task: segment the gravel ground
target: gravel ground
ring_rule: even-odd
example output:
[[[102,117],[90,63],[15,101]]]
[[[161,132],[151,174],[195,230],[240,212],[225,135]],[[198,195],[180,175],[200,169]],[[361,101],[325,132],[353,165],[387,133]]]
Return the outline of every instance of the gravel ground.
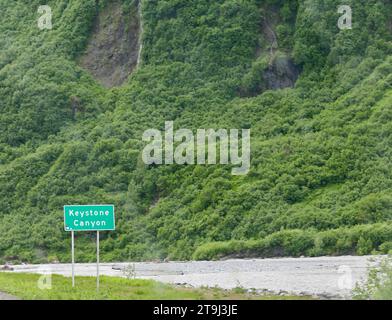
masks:
[[[116,276],[125,276],[123,269],[130,265],[134,268],[136,277],[152,279],[167,283],[197,287],[205,286],[212,287],[216,286],[225,289],[231,289],[237,287],[279,294],[309,295],[330,298],[349,298],[352,289],[358,281],[365,279],[369,265],[374,265],[380,257],[361,256],[342,256],[340,257],[299,258],[233,260],[215,261],[167,262],[159,263],[155,262],[129,263],[101,263],[100,268],[101,275]],[[53,264],[51,265],[23,265],[13,266],[14,272],[45,273],[49,272],[66,276],[71,276],[71,264]],[[96,264],[90,264],[76,264],[75,271],[78,276],[96,276]]]
[[[12,296],[5,293],[0,292],[0,300],[20,300],[16,297]]]

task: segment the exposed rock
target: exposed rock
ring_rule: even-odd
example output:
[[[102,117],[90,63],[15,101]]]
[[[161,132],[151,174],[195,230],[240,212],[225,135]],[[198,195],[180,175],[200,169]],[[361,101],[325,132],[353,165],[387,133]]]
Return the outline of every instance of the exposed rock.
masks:
[[[249,72],[244,77],[241,85],[239,89],[239,95],[243,97],[249,97],[256,96],[268,90],[275,90],[294,87],[300,73],[300,69],[291,58],[290,48],[280,48],[278,37],[275,30],[276,26],[280,22],[279,11],[275,8],[264,8],[265,13],[262,17],[260,23],[260,34],[263,40],[256,50],[255,60]]]
[[[123,268],[119,266],[112,266],[112,270],[121,271],[123,271]]]
[[[80,59],[81,66],[89,71],[100,83],[106,87],[112,87],[121,85],[129,76],[137,66],[139,58],[140,38],[139,40],[140,30],[140,21],[138,7],[133,8],[131,14],[124,14],[122,5],[120,1],[115,1],[108,4],[97,16],[93,32],[84,55]],[[139,2],[135,1],[136,5]]]
[[[274,90],[286,88],[293,88],[299,75],[299,70],[294,64],[292,60],[286,57],[277,57],[268,69],[264,71],[263,77],[264,83],[263,87],[267,90]]]

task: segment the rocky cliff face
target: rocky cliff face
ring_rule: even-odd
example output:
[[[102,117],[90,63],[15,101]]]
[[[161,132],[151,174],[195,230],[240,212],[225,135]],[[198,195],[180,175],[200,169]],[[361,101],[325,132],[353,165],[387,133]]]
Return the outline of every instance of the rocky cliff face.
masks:
[[[80,65],[87,70],[104,86],[109,88],[123,84],[136,67],[138,62],[139,51],[140,43],[139,39],[140,31],[140,21],[137,4],[132,8],[130,13],[124,12],[121,2],[115,1],[99,12],[95,24],[93,32],[86,50],[80,61]]]
[[[300,74],[301,68],[295,64],[291,56],[293,48],[290,42],[290,32],[287,30],[295,30],[294,20],[289,17],[284,19],[280,16],[278,8],[273,6],[265,6],[260,8],[260,26],[259,33],[260,35],[259,44],[256,49],[255,60],[249,72],[245,76],[243,80],[242,87],[238,90],[241,97],[249,97],[256,96],[268,90],[275,90],[287,88],[293,88]],[[280,27],[280,33],[277,31]]]
[[[273,90],[285,88],[293,88],[299,75],[299,69],[290,58],[284,56],[275,58],[273,62],[263,73],[263,88],[260,90]]]

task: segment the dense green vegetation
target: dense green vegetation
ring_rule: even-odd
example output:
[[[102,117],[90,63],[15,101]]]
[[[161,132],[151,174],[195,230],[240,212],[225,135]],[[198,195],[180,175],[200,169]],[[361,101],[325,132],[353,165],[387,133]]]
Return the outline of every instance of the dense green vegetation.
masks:
[[[296,299],[307,300],[312,297],[306,297],[262,295],[258,295],[254,293],[247,293],[243,288],[238,288],[231,290],[224,290],[216,288],[204,288],[194,289],[183,287],[176,287],[150,280],[132,279],[128,279],[112,277],[101,277],[100,288],[99,292],[96,291],[96,277],[75,277],[76,285],[73,289],[71,284],[70,279],[62,276],[53,275],[51,279],[51,289],[48,282],[44,288],[40,288],[38,285],[41,276],[33,274],[13,274],[0,272],[0,291],[13,295],[21,299],[30,300],[141,300],[217,300],[221,299],[228,300],[232,299],[239,300],[298,300]]]
[[[98,11],[107,9],[111,1],[79,0],[47,1],[53,11],[53,30],[39,30],[36,26],[40,1],[0,1],[0,113],[0,261],[70,261],[70,237],[63,229],[62,206],[66,204],[112,203],[116,205],[117,231],[102,235],[102,259],[108,261],[117,260],[215,258],[226,255],[277,256],[283,255],[366,254],[376,251],[387,253],[392,247],[392,3],[387,0],[346,0],[353,9],[353,30],[339,30],[337,26],[339,0],[223,0],[209,1],[151,0],[142,2],[143,30],[142,64],[123,86],[107,90],[76,63],[85,47]],[[232,176],[230,166],[145,166],[141,160],[142,134],[148,128],[163,129],[165,120],[173,120],[176,128],[251,128],[251,169],[247,176]],[[275,17],[273,23],[279,45],[277,57],[292,59],[301,73],[294,89],[260,91],[269,56],[268,43],[261,31],[261,21],[267,16]],[[94,240],[91,234],[77,234],[77,261],[94,261]],[[76,96],[81,106],[75,115],[71,106]],[[123,0],[125,11],[136,4],[130,0]]]

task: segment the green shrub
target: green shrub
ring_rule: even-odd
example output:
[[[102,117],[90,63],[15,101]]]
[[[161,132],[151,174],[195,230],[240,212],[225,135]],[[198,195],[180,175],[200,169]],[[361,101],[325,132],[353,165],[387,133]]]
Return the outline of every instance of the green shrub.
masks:
[[[365,255],[370,254],[373,248],[373,244],[371,240],[361,237],[358,241],[356,249],[358,255]]]
[[[363,300],[392,300],[392,258],[389,257],[382,260],[379,267],[372,267],[369,271],[367,279],[364,283],[357,284],[353,292],[354,299]]]

